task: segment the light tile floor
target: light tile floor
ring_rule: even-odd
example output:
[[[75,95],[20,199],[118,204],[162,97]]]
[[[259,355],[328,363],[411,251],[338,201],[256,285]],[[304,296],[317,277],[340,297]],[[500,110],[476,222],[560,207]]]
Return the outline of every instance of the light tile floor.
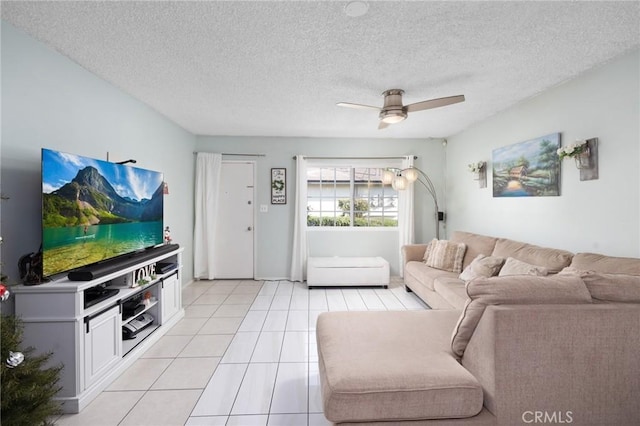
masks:
[[[419,310],[427,308],[414,294],[405,292],[396,278],[388,289],[316,289],[309,291],[304,284],[285,281],[197,281],[183,290],[185,317],[170,330],[102,393],[82,413],[58,417],[56,424],[86,426],[118,425],[153,426],[168,425],[211,426],[215,425],[260,426],[292,425],[297,426],[330,425],[322,413],[315,332],[316,319],[320,312],[354,310]]]

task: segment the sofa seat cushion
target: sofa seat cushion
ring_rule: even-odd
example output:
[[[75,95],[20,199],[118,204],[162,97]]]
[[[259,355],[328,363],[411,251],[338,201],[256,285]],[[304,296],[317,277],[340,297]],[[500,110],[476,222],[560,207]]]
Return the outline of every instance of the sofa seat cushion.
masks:
[[[430,290],[434,291],[434,280],[440,277],[446,277],[457,278],[459,274],[454,272],[441,270],[429,267],[424,262],[412,261],[405,264],[405,275],[409,274],[417,281],[425,285]]]
[[[547,268],[549,273],[556,273],[560,271],[571,263],[573,257],[572,253],[564,250],[542,247],[526,243],[508,239],[500,238],[497,241],[492,255],[506,258],[511,257],[530,264]]]
[[[465,304],[469,297],[468,297],[465,286],[465,282],[459,279],[448,277],[439,277],[434,282],[434,288],[437,293],[456,309],[460,310],[464,308]]]
[[[473,376],[457,362],[450,349],[450,336],[457,320],[458,311],[435,311],[355,312],[331,312],[320,314],[317,324],[318,361],[324,411],[325,417],[334,423],[353,422],[397,421],[472,417],[481,411],[483,403],[482,387]]]

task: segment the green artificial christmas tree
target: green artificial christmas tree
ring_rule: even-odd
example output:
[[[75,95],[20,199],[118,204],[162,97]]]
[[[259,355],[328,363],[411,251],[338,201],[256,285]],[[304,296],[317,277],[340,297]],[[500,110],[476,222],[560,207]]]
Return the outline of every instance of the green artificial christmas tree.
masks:
[[[22,350],[22,323],[14,316],[2,315],[0,321],[1,343],[1,382],[1,410],[0,419],[3,426],[31,426],[51,424],[50,417],[60,413],[60,405],[51,398],[61,389],[58,383],[61,366],[44,368],[52,354],[34,355],[35,348],[29,347]],[[11,366],[22,359],[23,354],[23,360],[17,365]]]
[[[22,348],[22,333],[23,329],[21,321],[14,316],[1,314],[0,320],[0,423],[4,426],[39,426],[52,424],[51,418],[61,412],[59,404],[51,398],[62,388],[58,385],[59,377],[62,366],[46,367],[53,353],[34,355],[35,347]],[[7,278],[0,272],[0,301],[5,302],[11,294],[4,283]],[[2,240],[0,236],[0,245]]]

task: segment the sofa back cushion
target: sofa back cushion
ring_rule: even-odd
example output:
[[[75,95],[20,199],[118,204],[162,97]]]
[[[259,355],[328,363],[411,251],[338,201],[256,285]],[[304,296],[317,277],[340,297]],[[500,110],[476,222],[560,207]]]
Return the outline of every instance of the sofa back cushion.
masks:
[[[518,275],[527,275],[544,276],[548,275],[548,269],[542,266],[538,266],[527,263],[516,259],[509,256],[502,267],[499,271],[499,276]]]
[[[487,256],[483,254],[479,254],[463,271],[458,278],[466,282],[481,277],[486,278],[498,275],[505,260],[505,259],[497,257]]]
[[[636,275],[614,274],[608,274],[596,272],[592,273],[586,273],[581,276],[593,298],[602,301],[619,302],[636,303],[640,303],[640,276]]]
[[[572,253],[564,250],[542,247],[526,243],[503,238],[499,238],[496,243],[492,255],[505,258],[511,257],[530,264],[547,268],[549,273],[556,273],[560,271],[571,263],[573,257]]]
[[[498,238],[483,235],[460,231],[453,231],[449,241],[465,243],[467,247],[463,261],[463,269],[467,267],[480,253],[486,256],[490,256],[494,249]]]
[[[573,268],[583,271],[592,271],[615,274],[640,275],[640,259],[636,258],[616,257],[608,256],[592,253],[579,253],[574,256],[570,265]]]
[[[480,278],[467,283],[466,288],[469,298],[466,303],[453,333],[452,340],[452,350],[456,355],[461,357],[479,321],[488,305],[574,304],[591,303],[592,299],[583,280],[576,274],[566,274],[543,277],[526,275]]]
[[[571,274],[579,276],[585,283],[593,299],[598,301],[611,302],[640,303],[640,275],[616,274],[612,274],[593,271],[580,271],[572,267],[567,267],[559,274]]]

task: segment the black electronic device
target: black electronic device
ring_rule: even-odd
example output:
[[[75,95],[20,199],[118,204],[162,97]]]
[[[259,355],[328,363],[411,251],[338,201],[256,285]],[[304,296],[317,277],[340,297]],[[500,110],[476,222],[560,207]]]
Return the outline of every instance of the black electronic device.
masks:
[[[178,264],[174,262],[157,262],[156,265],[156,272],[162,274],[164,274],[168,272],[177,268]]]
[[[128,300],[122,304],[122,315],[123,319],[130,318],[138,314],[143,311],[144,311],[145,307],[142,302],[141,298],[137,298]]]
[[[135,339],[138,333],[153,324],[154,319],[152,315],[148,313],[145,313],[127,323],[122,326],[122,335],[125,340]]]
[[[117,294],[120,291],[117,289],[110,289],[106,285],[102,285],[94,287],[84,290],[84,307],[85,309],[90,307]]]
[[[96,264],[69,272],[68,279],[72,281],[90,281],[99,278],[128,267],[133,266],[144,261],[175,250],[179,248],[179,244],[165,244],[111,260]]]
[[[165,243],[163,216],[164,207],[164,176],[160,172],[49,149],[42,149],[41,175],[42,181],[42,275],[46,277],[91,266],[98,262],[126,255]],[[78,280],[91,280],[103,275],[103,269],[100,265],[96,271],[89,270],[89,278],[82,278]]]

